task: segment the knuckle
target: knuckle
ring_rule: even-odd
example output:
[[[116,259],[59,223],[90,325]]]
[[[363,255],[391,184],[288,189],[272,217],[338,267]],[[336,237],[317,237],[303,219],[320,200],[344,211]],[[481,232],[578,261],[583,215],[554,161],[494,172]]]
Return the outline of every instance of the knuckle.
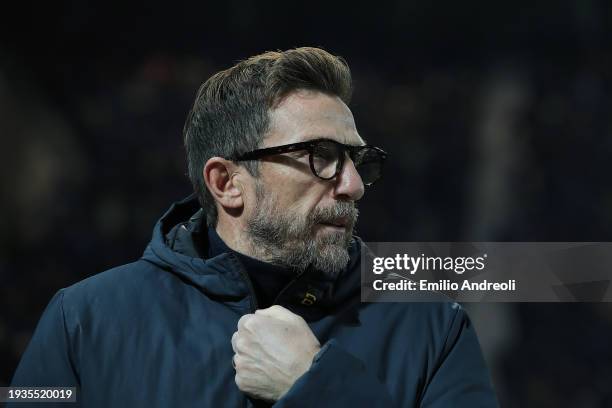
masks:
[[[244,322],[243,325],[243,329],[250,330],[248,331],[253,331],[257,326],[257,320],[259,320],[254,318],[250,318]]]
[[[290,324],[296,326],[294,325],[299,325],[303,322],[305,322],[303,318],[300,316],[295,314],[291,314],[287,316],[286,317],[286,321]]]
[[[242,377],[237,373],[235,376],[235,382],[237,386],[240,390],[244,391],[244,385]]]
[[[238,339],[237,339],[235,343],[235,350],[239,351],[246,350],[248,349],[247,345],[247,341],[242,338]]]
[[[237,325],[238,329],[239,329],[245,326],[245,325],[253,316],[253,314],[245,314],[238,320],[238,324]]]

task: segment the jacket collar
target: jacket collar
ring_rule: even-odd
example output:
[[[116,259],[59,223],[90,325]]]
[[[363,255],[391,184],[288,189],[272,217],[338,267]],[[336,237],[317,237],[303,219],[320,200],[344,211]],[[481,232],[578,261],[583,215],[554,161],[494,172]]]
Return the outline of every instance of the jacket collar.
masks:
[[[175,274],[188,283],[196,287],[212,299],[224,303],[242,313],[252,313],[257,306],[252,286],[244,267],[234,253],[224,253],[209,259],[205,259],[206,250],[198,250],[199,257],[191,252],[203,243],[190,243],[189,240],[180,239],[182,247],[174,245],[173,237],[170,233],[178,225],[188,222],[201,206],[193,194],[183,200],[174,203],[155,225],[152,238],[143,255],[143,259],[154,264],[167,272]],[[307,320],[316,320],[341,308],[348,302],[352,303],[359,300],[360,275],[359,270],[362,241],[355,236],[349,249],[350,261],[346,269],[335,279],[331,279],[322,273],[312,269],[297,277],[280,292],[275,303],[286,307]],[[183,247],[192,245],[191,249]]]

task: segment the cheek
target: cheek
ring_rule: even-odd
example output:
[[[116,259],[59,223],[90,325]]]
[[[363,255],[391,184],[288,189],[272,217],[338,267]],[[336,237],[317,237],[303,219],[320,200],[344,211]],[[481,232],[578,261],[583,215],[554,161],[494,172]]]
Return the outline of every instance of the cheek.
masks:
[[[287,202],[287,208],[289,208],[291,212],[298,213],[302,215],[307,216],[313,212],[315,208],[320,207],[326,193],[320,188],[316,188],[321,186],[316,186],[313,188],[309,188],[313,186],[308,187],[299,189],[291,193],[291,202]]]
[[[267,194],[274,194],[276,200],[280,208],[286,209],[291,212],[307,215],[324,200],[325,195],[329,193],[329,186],[317,179],[311,174],[304,174],[293,169],[282,169],[282,170],[266,174],[265,181]]]

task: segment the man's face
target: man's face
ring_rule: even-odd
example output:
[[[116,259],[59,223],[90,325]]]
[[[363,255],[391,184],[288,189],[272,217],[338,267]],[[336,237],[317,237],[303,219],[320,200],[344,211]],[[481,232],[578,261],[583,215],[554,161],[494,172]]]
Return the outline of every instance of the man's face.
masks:
[[[272,263],[293,267],[303,271],[310,265],[332,276],[337,275],[348,263],[348,248],[358,213],[354,203],[363,196],[364,186],[351,160],[347,157],[340,173],[333,180],[322,180],[311,173],[307,150],[266,157],[260,164],[260,176],[254,180],[253,193],[244,201],[247,214],[247,231],[252,239],[255,252]],[[299,91],[289,95],[270,113],[271,121],[269,132],[262,147],[270,147],[322,138],[332,139],[345,144],[358,145],[364,144],[356,129],[353,117],[349,109],[339,98],[312,91]]]

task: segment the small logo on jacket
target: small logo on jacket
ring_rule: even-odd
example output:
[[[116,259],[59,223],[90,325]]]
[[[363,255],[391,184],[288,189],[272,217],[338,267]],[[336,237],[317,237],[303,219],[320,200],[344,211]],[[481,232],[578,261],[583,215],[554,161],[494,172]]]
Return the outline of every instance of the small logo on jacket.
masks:
[[[301,304],[309,306],[314,304],[316,302],[317,298],[314,294],[308,291],[307,291],[304,296],[301,302]]]

